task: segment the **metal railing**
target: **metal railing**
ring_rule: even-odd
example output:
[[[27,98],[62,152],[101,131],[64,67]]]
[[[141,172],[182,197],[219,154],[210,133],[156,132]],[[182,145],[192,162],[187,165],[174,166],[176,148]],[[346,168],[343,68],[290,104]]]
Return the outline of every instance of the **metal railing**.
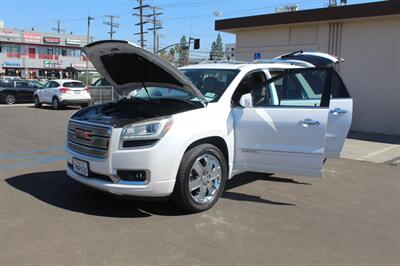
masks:
[[[116,92],[112,86],[89,86],[90,93],[91,97],[91,103],[94,104],[98,104],[117,101],[121,98],[120,97],[117,92]]]

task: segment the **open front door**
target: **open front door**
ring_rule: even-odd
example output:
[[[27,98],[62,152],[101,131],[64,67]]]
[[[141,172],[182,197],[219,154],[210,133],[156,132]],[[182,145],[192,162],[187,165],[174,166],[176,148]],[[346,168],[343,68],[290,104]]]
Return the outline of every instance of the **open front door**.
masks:
[[[325,137],[328,122],[331,81],[333,69],[323,68],[307,68],[290,70],[271,79],[261,86],[253,89],[251,95],[251,105],[244,108],[240,106],[234,108],[233,112],[235,124],[235,172],[253,171],[258,172],[288,174],[306,176],[322,176],[325,144]]]

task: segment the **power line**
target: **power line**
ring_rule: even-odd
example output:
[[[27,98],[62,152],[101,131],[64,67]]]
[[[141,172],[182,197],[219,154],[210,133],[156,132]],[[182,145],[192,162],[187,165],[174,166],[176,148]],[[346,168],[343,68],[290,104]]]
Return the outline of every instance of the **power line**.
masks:
[[[152,28],[148,28],[148,30],[153,31],[153,53],[155,53],[158,51],[159,41],[158,42],[159,37],[157,31],[163,28],[162,26],[162,22],[156,18],[159,17],[157,16],[164,14],[156,11],[161,9],[161,8],[154,6],[153,6],[149,8],[153,9],[152,10],[152,14],[148,15],[149,19],[150,18],[149,22],[152,24]]]
[[[119,24],[114,22],[114,19],[120,18],[118,16],[112,15],[105,15],[103,16],[109,19],[109,21],[103,21],[103,24],[110,26],[110,31],[108,32],[110,36],[110,39],[113,39],[113,34],[117,32],[113,30],[116,29],[119,27]]]
[[[140,43],[142,48],[146,47],[145,46],[145,42],[144,35],[146,33],[148,33],[144,31],[144,24],[149,23],[144,19],[148,16],[144,14],[144,9],[150,7],[150,5],[144,5],[143,2],[147,0],[136,0],[139,2],[139,6],[133,8],[133,10],[137,10],[140,12],[138,13],[134,13],[133,16],[138,16],[139,18],[139,23],[135,24],[135,25],[140,27],[140,32],[134,34],[136,35],[140,35]]]

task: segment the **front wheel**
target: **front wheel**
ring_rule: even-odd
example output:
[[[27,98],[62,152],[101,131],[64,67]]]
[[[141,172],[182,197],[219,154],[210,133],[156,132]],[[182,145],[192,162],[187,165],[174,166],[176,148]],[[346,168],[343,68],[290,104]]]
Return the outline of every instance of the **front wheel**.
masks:
[[[35,96],[34,99],[34,105],[36,108],[40,108],[42,105],[42,104],[39,100],[38,96]]]
[[[210,208],[216,203],[223,193],[228,174],[227,164],[224,156],[218,148],[210,144],[202,144],[191,149],[184,154],[178,173],[172,199],[177,206],[190,212],[197,212],[206,210]]]

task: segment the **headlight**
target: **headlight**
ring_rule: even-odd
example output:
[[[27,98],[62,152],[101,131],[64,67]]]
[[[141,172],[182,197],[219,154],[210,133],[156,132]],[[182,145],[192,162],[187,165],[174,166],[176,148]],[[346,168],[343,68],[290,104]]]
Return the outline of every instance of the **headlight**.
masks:
[[[122,141],[129,140],[156,139],[161,138],[165,135],[170,128],[172,124],[172,118],[166,118],[164,119],[148,121],[143,123],[132,124],[124,127],[122,131],[121,137]]]

